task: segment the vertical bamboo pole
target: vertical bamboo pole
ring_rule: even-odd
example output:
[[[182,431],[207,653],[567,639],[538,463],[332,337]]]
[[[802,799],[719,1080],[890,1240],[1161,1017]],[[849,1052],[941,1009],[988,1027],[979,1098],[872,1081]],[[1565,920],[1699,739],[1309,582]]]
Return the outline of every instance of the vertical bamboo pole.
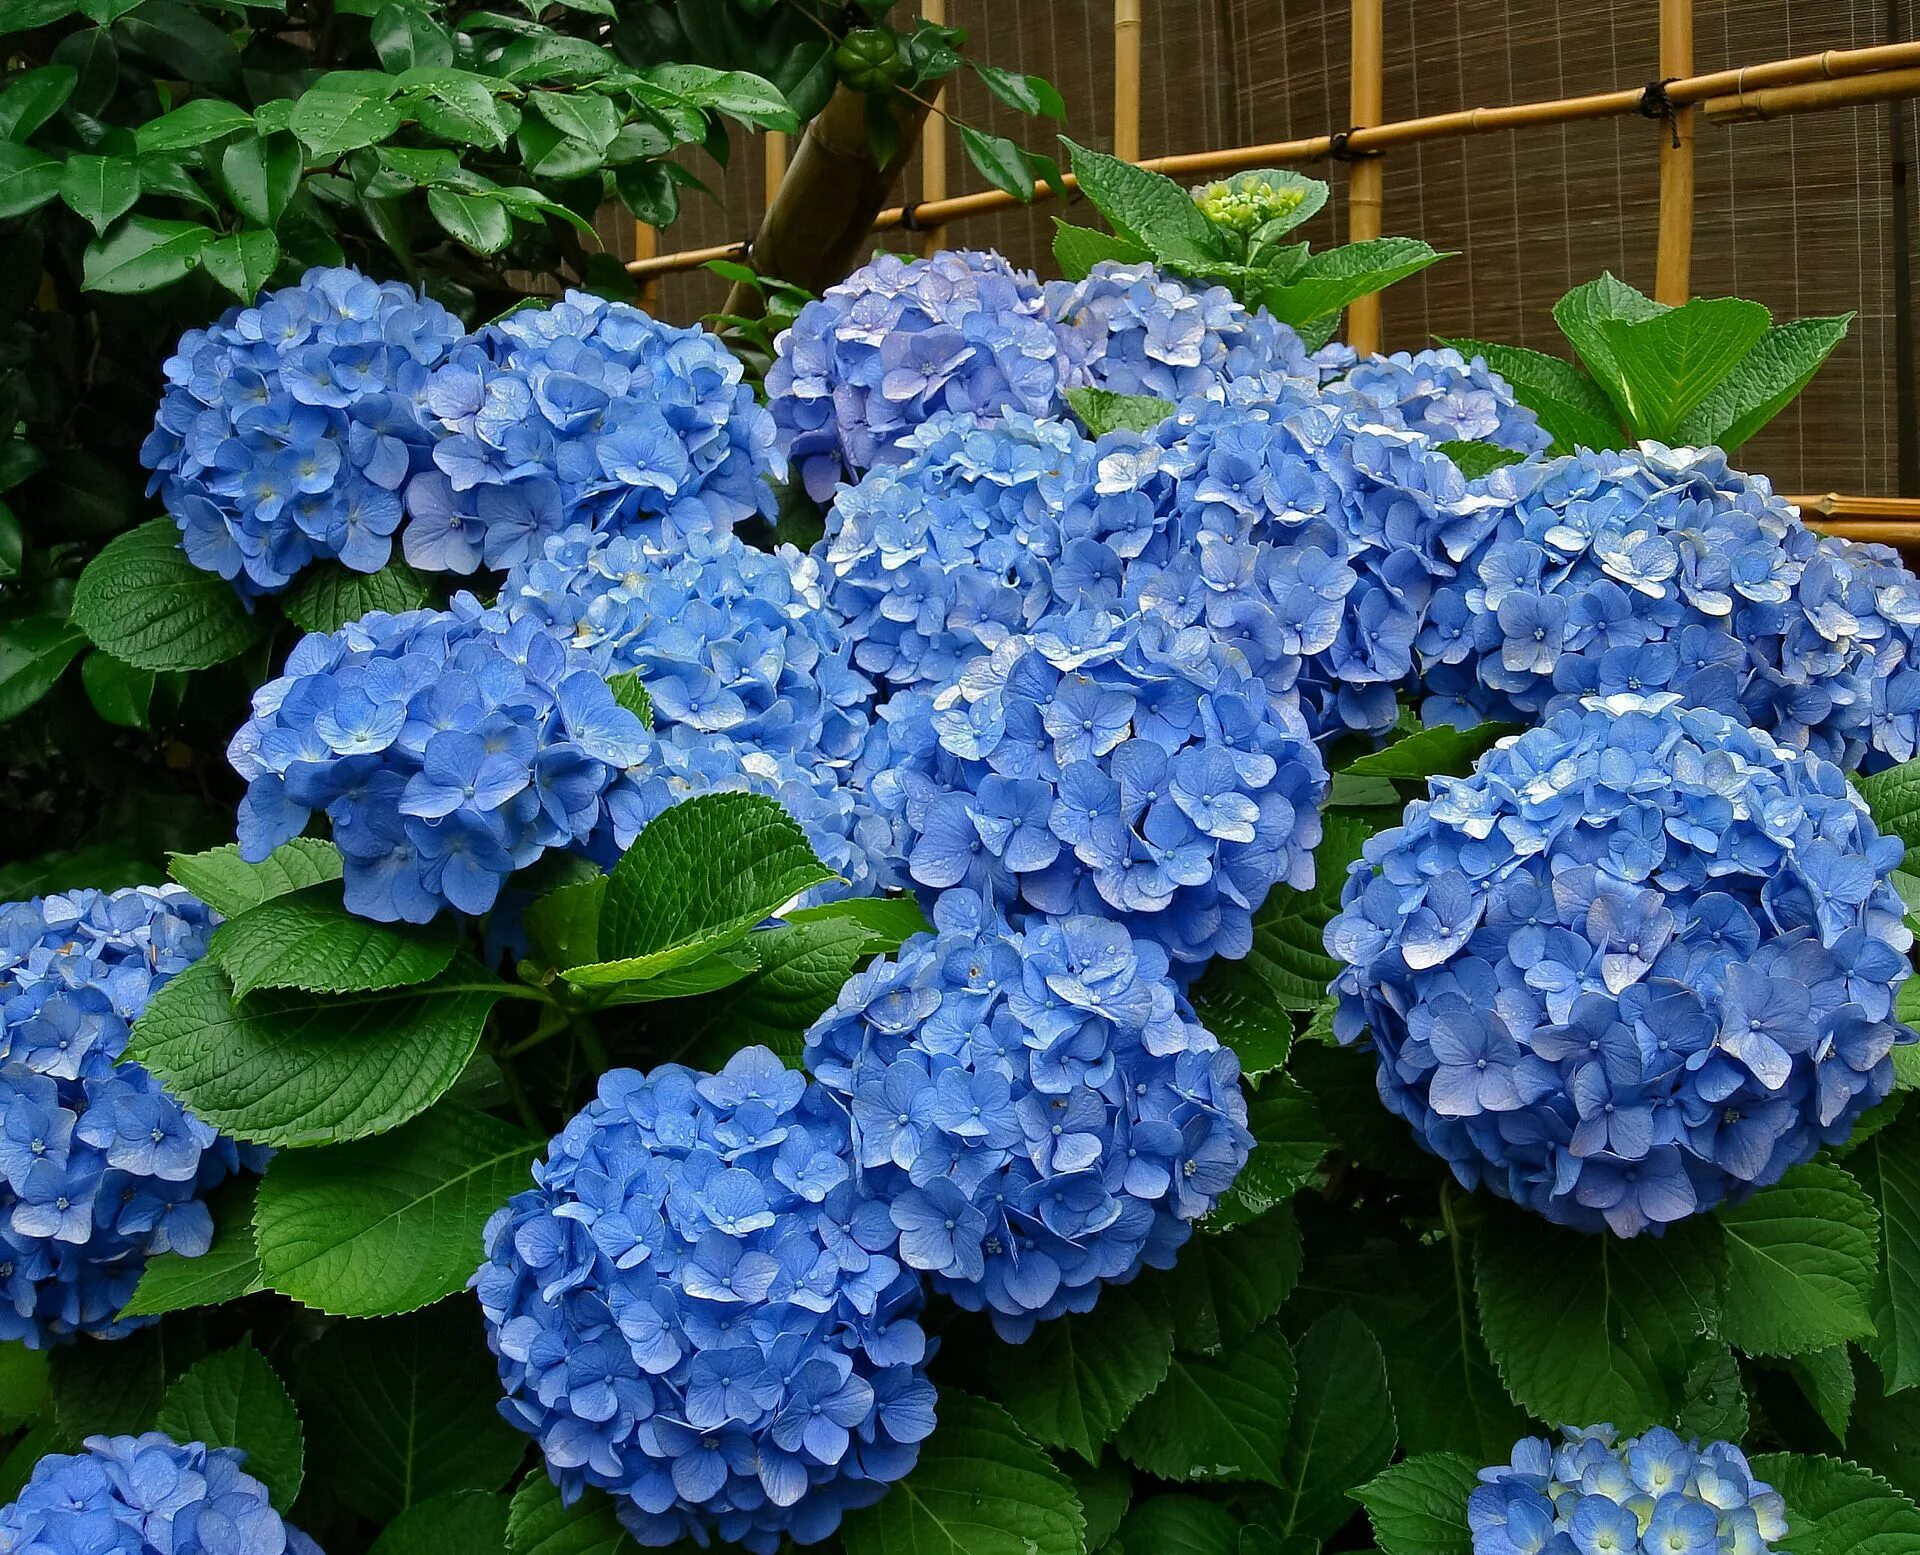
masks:
[[[928,202],[945,199],[949,193],[948,176],[948,127],[944,115],[948,97],[947,87],[943,84],[934,100],[935,112],[923,133],[921,146],[922,162],[921,201]],[[946,230],[943,224],[926,229],[923,235],[922,252],[930,256],[945,246]],[[946,0],[922,0],[922,15],[924,20],[935,25],[946,25]]]
[[[769,130],[764,135],[763,153],[764,157],[764,192],[763,205],[770,205],[786,173],[790,152],[789,136],[784,132]]]
[[[645,259],[654,257],[658,251],[658,234],[655,228],[643,222],[636,221],[634,232],[634,258]],[[649,275],[640,284],[637,296],[638,304],[648,312],[657,312],[659,285],[659,277]]]
[[[1351,0],[1350,121],[1352,128],[1382,123],[1384,103],[1383,0]],[[1381,236],[1384,175],[1384,162],[1378,155],[1350,161],[1348,178],[1349,240],[1357,243]],[[1363,354],[1380,351],[1382,344],[1381,298],[1377,293],[1352,302],[1347,315],[1347,343]]]
[[[1141,156],[1141,64],[1142,0],[1115,0],[1114,19],[1115,80],[1113,154],[1123,161],[1138,162]]]
[[[1678,307],[1691,296],[1691,257],[1693,237],[1695,181],[1694,152],[1694,109],[1689,106],[1673,109],[1670,126],[1663,123],[1659,165],[1660,175],[1659,216],[1655,300]],[[1662,81],[1694,74],[1693,0],[1659,0],[1659,70]]]

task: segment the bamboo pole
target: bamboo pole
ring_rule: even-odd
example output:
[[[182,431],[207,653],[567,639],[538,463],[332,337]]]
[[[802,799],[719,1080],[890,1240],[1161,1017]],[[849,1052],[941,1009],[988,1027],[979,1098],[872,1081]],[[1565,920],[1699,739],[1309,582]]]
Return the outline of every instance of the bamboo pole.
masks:
[[[1659,158],[1659,205],[1655,300],[1676,307],[1689,300],[1694,220],[1695,173],[1694,152],[1694,107],[1674,104],[1664,125]],[[1660,0],[1659,73],[1663,82],[1693,75],[1693,0]]]
[[[943,83],[934,100],[932,121],[922,135],[921,200],[923,204],[943,201],[948,195],[948,130],[945,112],[948,96],[947,87]],[[945,246],[946,229],[943,223],[926,227],[923,235],[922,252],[929,257]],[[923,20],[936,25],[946,25],[946,0],[922,0]]]
[[[1752,84],[1790,82],[1846,83],[1846,104],[1917,94],[1920,86],[1912,71],[1893,67],[1920,67],[1920,42],[1796,57],[1672,82],[1666,92],[1674,103],[1700,103],[1716,94],[1734,93],[1727,103],[1759,96]],[[1352,151],[1383,151],[1418,143],[1521,128],[1615,117],[1637,112],[1645,94],[1641,87],[1608,92],[1424,116],[1355,131],[1348,142]],[[1310,162],[1328,156],[1333,138],[1325,134],[1292,140],[1147,159],[1139,164],[1181,178],[1217,176],[1252,168]],[[997,189],[921,205],[915,213],[920,222],[947,223],[1007,208],[1019,202]],[[732,243],[637,260],[627,266],[632,273],[650,275],[698,268],[710,259],[738,257],[746,245]],[[1773,100],[1768,102],[1776,114],[1841,105],[1835,101]],[[904,208],[896,207],[879,212],[873,231],[894,230],[903,224]],[[1038,187],[1035,200],[1052,197],[1051,183]],[[1070,174],[1064,181],[1069,190],[1075,186]]]
[[[1113,21],[1115,62],[1113,155],[1125,162],[1140,161],[1142,0],[1115,0]]]
[[[647,223],[636,221],[634,230],[635,246],[635,260],[629,268],[639,281],[637,301],[642,308],[651,311],[656,309],[658,301],[658,275],[665,272],[647,272],[634,270],[632,266],[644,263],[654,258],[658,251],[658,230]]]
[[[1851,495],[1830,492],[1816,495],[1787,495],[1784,500],[1800,509],[1804,518],[1816,514],[1828,519],[1883,520],[1920,521],[1920,497]]]
[[[770,205],[784,179],[789,161],[789,138],[785,132],[769,130],[765,133],[763,149],[764,163],[764,203]]]
[[[1828,109],[1920,93],[1920,68],[1908,68],[1803,84],[1743,91],[1704,100],[1702,111],[1712,123],[1758,122],[1804,111]]]
[[[1350,123],[1354,128],[1375,126],[1384,118],[1383,0],[1351,0]],[[1384,162],[1378,153],[1362,154],[1348,165],[1348,234],[1351,242],[1369,241],[1382,235]],[[1347,309],[1346,339],[1362,355],[1377,353],[1382,347],[1381,296],[1378,292],[1354,300]]]

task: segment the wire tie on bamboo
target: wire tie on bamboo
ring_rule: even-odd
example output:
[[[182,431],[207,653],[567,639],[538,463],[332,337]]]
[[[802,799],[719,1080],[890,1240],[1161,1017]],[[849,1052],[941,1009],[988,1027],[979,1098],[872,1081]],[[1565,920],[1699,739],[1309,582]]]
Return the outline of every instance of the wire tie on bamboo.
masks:
[[[1678,150],[1682,144],[1678,128],[1677,107],[1667,89],[1677,77],[1669,77],[1662,80],[1649,82],[1643,89],[1637,112],[1643,117],[1665,123],[1670,134],[1672,146]]]
[[[1332,160],[1349,163],[1357,161],[1375,159],[1385,155],[1380,149],[1352,148],[1350,143],[1353,133],[1371,127],[1356,125],[1330,134],[1327,155]]]
[[[920,223],[917,213],[922,201],[914,201],[903,204],[898,227],[909,233],[919,233],[930,229]]]

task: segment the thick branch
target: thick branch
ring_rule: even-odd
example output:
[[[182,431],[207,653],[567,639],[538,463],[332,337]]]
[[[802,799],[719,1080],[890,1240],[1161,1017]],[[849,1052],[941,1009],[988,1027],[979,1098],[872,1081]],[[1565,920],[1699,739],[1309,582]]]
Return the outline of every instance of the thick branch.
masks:
[[[926,104],[894,92],[887,103],[898,132],[898,149],[884,166],[875,161],[866,125],[867,95],[840,86],[803,136],[749,251],[748,259],[758,274],[784,280],[817,293],[847,276],[868,246],[874,219],[887,203],[911,154],[928,110]],[[748,318],[764,311],[759,295],[746,285],[735,285],[724,310]]]

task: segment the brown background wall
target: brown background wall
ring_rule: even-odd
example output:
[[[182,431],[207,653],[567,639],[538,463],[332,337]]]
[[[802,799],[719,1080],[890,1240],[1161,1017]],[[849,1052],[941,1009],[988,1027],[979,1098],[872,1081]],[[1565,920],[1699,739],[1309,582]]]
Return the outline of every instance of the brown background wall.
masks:
[[[1789,490],[1888,493],[1895,489],[1889,108],[1879,105],[1759,124],[1699,127],[1695,290],[1756,298],[1783,318],[1859,310],[1852,333],[1807,394],[1748,448],[1743,460]],[[1434,143],[1397,153],[1386,164],[1386,230],[1420,236],[1460,255],[1387,294],[1387,346],[1417,350],[1435,334],[1479,336],[1562,350],[1549,308],[1567,288],[1606,269],[1652,289],[1659,125],[1635,117]],[[1147,156],[1285,139],[1346,124],[1348,10],[1344,0],[1144,0],[1142,153]],[[1394,118],[1639,84],[1656,75],[1656,0],[1386,0],[1386,116]],[[1069,133],[1092,146],[1111,144],[1112,11],[1108,0],[949,0],[949,18],[968,29],[978,57],[1046,76],[1066,95]],[[1895,0],[1898,27],[1890,26],[1889,0],[1696,0],[1698,70],[1913,37],[1914,0]],[[760,145],[742,138],[714,202],[695,199],[662,241],[666,248],[702,246],[748,235],[764,198]],[[951,244],[994,247],[1046,273],[1053,205],[977,219],[949,230]],[[1038,146],[1048,130],[1003,108],[964,77],[954,90],[955,113]],[[724,288],[709,275],[664,280],[657,309],[683,322],[715,307]],[[1341,169],[1320,167],[1335,191],[1312,236],[1329,243],[1342,231]],[[948,157],[956,194],[984,186],[954,140]],[[609,243],[631,254],[631,230],[611,221]]]

